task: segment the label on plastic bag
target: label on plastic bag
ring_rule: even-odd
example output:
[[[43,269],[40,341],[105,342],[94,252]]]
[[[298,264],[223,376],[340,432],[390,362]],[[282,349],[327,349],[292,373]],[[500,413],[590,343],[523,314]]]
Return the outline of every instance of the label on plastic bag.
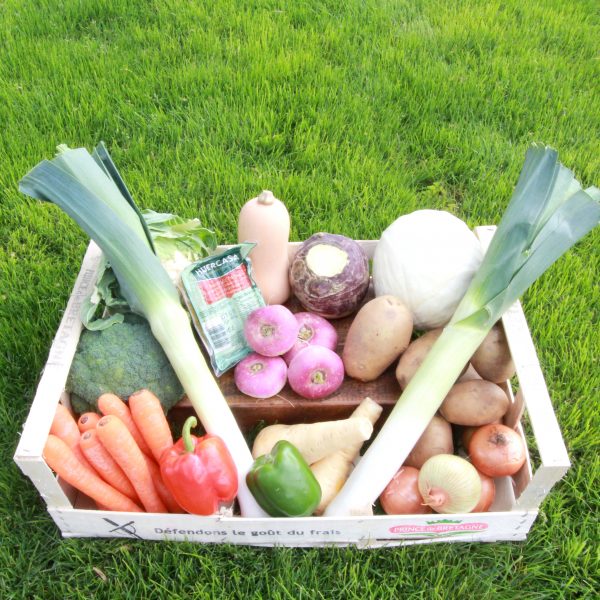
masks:
[[[246,257],[255,244],[239,244],[219,254],[210,256],[192,264],[183,271],[181,278],[187,304],[198,332],[210,356],[211,364],[216,375],[221,375],[251,352],[243,333],[244,322],[249,314],[257,308],[264,306],[265,302],[259,289],[252,278],[250,260]]]

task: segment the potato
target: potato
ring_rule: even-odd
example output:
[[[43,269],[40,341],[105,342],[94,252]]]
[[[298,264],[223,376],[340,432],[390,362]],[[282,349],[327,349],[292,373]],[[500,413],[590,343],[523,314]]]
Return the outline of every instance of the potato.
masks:
[[[412,450],[404,461],[404,465],[411,466],[420,469],[427,459],[438,454],[452,454],[454,451],[453,438],[451,425],[441,416],[436,413],[432,419]]]
[[[473,366],[469,362],[466,369],[463,373],[457,380],[457,382],[467,381],[474,380],[481,380],[482,378],[476,371]]]
[[[413,327],[411,312],[399,299],[390,295],[382,295],[369,301],[360,309],[352,322],[348,331],[343,350],[342,357],[346,373],[350,376],[361,381],[371,381],[377,378],[409,345]]]
[[[396,378],[402,390],[404,390],[424,360],[428,353],[443,331],[443,328],[437,328],[427,332],[418,338],[412,341],[401,357],[396,368]],[[467,363],[461,372],[460,377],[466,374],[470,363]],[[478,376],[471,372],[471,378]]]
[[[401,388],[404,390],[431,348],[444,329],[438,328],[429,331],[418,338],[412,341],[406,350],[401,356],[396,369],[396,377]]]
[[[503,327],[500,323],[496,323],[474,354],[471,360],[472,365],[482,378],[491,382],[500,383],[510,379],[515,373],[515,369],[507,342]]]
[[[484,380],[471,380],[457,383],[453,386],[440,407],[440,412],[447,421],[454,424],[468,426],[479,426],[491,423],[501,418],[507,411],[510,403],[509,399],[503,389],[494,383]]]

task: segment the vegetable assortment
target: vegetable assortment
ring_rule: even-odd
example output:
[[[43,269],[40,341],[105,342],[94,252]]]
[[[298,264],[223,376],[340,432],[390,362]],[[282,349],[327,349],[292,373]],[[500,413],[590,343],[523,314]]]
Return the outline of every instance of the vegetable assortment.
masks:
[[[382,233],[373,258],[374,299],[366,300],[371,280],[367,256],[360,245],[345,236],[323,232],[312,235],[288,260],[289,213],[268,190],[246,203],[239,214],[238,241],[255,243],[246,273],[259,286],[263,300],[242,316],[236,331],[210,323],[216,345],[233,340],[252,351],[239,353],[232,377],[240,393],[260,401],[289,392],[315,403],[343,392],[343,382],[352,379],[359,385],[378,380],[384,373],[395,373],[400,399],[362,457],[363,444],[371,438],[382,408],[367,397],[348,418],[312,423],[267,425],[257,434],[251,452],[196,342],[187,315],[165,270],[177,267],[189,233],[200,256],[215,252],[216,240],[199,222],[137,209],[104,147],[100,145],[93,154],[61,147],[57,159],[41,163],[21,181],[21,190],[34,197],[53,201],[70,214],[101,247],[108,262],[101,269],[101,281],[116,299],[99,330],[84,333],[69,381],[78,421],[60,404],[43,454],[50,468],[107,510],[213,514],[238,502],[242,516],[371,515],[376,501],[386,514],[450,513],[489,510],[495,499],[495,478],[515,475],[528,459],[522,435],[502,422],[512,406],[503,386],[516,372],[499,318],[509,305],[564,252],[600,220],[598,189],[583,190],[551,149],[534,147],[529,151],[514,195],[485,257],[472,231],[459,219],[441,211],[421,210],[398,218]],[[137,318],[162,351],[151,356],[146,371],[126,368],[130,387],[113,387],[110,353],[97,342],[135,324]],[[174,444],[166,411],[185,390],[207,434],[199,439],[189,433],[197,419],[186,420],[180,440]],[[338,339],[338,330],[329,320],[352,319],[345,339]],[[162,361],[178,383],[161,395],[167,380],[157,365]],[[125,344],[116,351],[128,366],[133,358]],[[303,308],[293,314],[286,303],[291,293]],[[221,288],[226,297],[239,291],[228,284]],[[148,390],[153,375],[157,381],[156,395]],[[103,385],[91,386],[101,373]],[[211,319],[210,301],[203,318]]]

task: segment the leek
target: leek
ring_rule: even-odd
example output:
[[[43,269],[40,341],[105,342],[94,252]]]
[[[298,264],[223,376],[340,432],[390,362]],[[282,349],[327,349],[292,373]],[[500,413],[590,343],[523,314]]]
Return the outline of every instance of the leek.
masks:
[[[482,263],[449,323],[402,394],[381,430],[340,491],[325,511],[326,517],[365,514],[402,464],[432,418],[462,370],[491,328],[503,314],[542,273],[583,236],[596,226],[600,218],[600,190],[594,187],[582,190],[573,173],[558,162],[557,151],[534,145],[528,150],[524,165],[510,203],[497,229]]]
[[[42,161],[21,180],[19,187],[22,192],[37,199],[53,202],[74,219],[85,232],[99,245],[117,277],[121,291],[132,310],[144,316],[148,321],[154,335],[164,350],[205,429],[221,437],[227,445],[237,467],[239,484],[238,499],[243,516],[265,516],[246,486],[245,477],[253,461],[249,448],[222,393],[210,371],[196,342],[187,312],[181,305],[178,293],[133,217],[135,213],[122,194],[117,195],[107,173],[104,182],[95,168],[88,181],[87,169],[92,163],[78,150],[77,158],[82,161],[78,167],[73,160],[66,160],[62,153],[52,161]]]

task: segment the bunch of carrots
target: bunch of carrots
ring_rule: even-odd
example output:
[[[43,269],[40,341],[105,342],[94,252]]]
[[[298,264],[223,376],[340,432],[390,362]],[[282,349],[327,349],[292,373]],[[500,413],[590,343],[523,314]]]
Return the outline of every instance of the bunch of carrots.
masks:
[[[82,414],[77,422],[65,405],[58,404],[43,454],[46,464],[64,480],[94,500],[100,509],[106,510],[130,512],[184,513],[163,482],[158,464],[161,454],[173,445],[172,435],[159,400],[150,390],[140,390],[129,397],[127,404],[114,394],[103,394],[98,400],[98,407],[102,415],[91,412]]]

